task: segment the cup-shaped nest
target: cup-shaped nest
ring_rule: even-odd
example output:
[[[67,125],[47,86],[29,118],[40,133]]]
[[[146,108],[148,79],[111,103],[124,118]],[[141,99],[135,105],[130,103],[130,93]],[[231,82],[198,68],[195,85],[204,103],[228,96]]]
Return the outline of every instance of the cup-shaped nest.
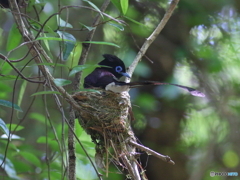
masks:
[[[119,135],[119,133],[123,134],[129,135],[130,126],[128,121],[129,117],[129,110],[131,109],[131,105],[129,95],[127,92],[121,93],[114,93],[110,91],[98,90],[98,92],[93,92],[85,91],[76,93],[72,96],[81,107],[81,111],[75,112],[79,118],[79,122],[84,129],[85,129],[87,133],[91,135],[92,139],[95,143],[100,141],[97,140],[102,140],[102,138],[114,138],[114,135]]]

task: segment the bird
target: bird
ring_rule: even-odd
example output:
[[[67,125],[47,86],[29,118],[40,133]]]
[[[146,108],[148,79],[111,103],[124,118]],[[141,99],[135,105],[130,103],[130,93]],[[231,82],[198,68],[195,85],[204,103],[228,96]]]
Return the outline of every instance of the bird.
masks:
[[[125,91],[127,91],[132,88],[149,85],[170,85],[178,87],[188,91],[191,95],[201,97],[205,97],[205,94],[193,88],[181,85],[171,83],[167,83],[158,81],[142,81],[132,82],[126,83],[128,82],[120,81],[119,79],[124,76],[128,78],[132,77],[126,72],[126,68],[124,63],[121,59],[114,55],[108,54],[103,54],[104,60],[98,63],[99,67],[95,68],[95,70],[87,76],[85,77],[84,82],[84,88],[99,88],[112,91],[113,92],[117,93],[121,93]]]

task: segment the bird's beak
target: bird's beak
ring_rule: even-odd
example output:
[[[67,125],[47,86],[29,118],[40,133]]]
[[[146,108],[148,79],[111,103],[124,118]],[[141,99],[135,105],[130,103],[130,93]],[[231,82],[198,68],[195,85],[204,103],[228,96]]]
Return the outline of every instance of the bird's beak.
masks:
[[[131,78],[131,77],[128,73],[120,72],[119,71],[120,74],[126,77]]]

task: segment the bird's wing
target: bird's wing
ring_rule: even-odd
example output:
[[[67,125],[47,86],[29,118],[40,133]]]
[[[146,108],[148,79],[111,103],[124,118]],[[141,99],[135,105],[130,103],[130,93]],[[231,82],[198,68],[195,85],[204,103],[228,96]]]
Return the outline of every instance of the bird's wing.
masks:
[[[98,68],[96,69],[84,79],[84,87],[87,88],[97,87],[105,89],[106,86],[111,83],[117,81],[114,75],[108,71],[107,71],[103,69]]]

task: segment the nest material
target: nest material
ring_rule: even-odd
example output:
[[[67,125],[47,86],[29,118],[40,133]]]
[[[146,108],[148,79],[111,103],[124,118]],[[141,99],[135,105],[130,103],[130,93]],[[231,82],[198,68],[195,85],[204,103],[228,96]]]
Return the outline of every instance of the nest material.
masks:
[[[99,90],[100,94],[96,92],[80,92],[73,95],[73,97],[81,107],[81,111],[77,112],[80,118],[79,122],[84,129],[91,135],[94,140],[98,138],[96,132],[102,134],[108,131],[107,138],[111,138],[112,134],[121,133],[127,130],[126,125],[128,121],[129,110],[131,106],[128,93],[117,94],[110,91]]]
[[[79,92],[73,95],[73,97],[80,106],[82,111],[75,112],[79,118],[79,122],[86,132],[91,135],[93,141],[96,145],[96,152],[95,161],[99,167],[104,168],[108,171],[109,162],[112,162],[128,172],[128,173],[132,179],[139,179],[139,175],[136,157],[136,149],[132,145],[128,144],[129,140],[136,141],[134,134],[131,129],[130,122],[131,106],[129,94],[127,92],[121,93],[114,93],[110,91],[99,90],[100,94],[96,92]]]

